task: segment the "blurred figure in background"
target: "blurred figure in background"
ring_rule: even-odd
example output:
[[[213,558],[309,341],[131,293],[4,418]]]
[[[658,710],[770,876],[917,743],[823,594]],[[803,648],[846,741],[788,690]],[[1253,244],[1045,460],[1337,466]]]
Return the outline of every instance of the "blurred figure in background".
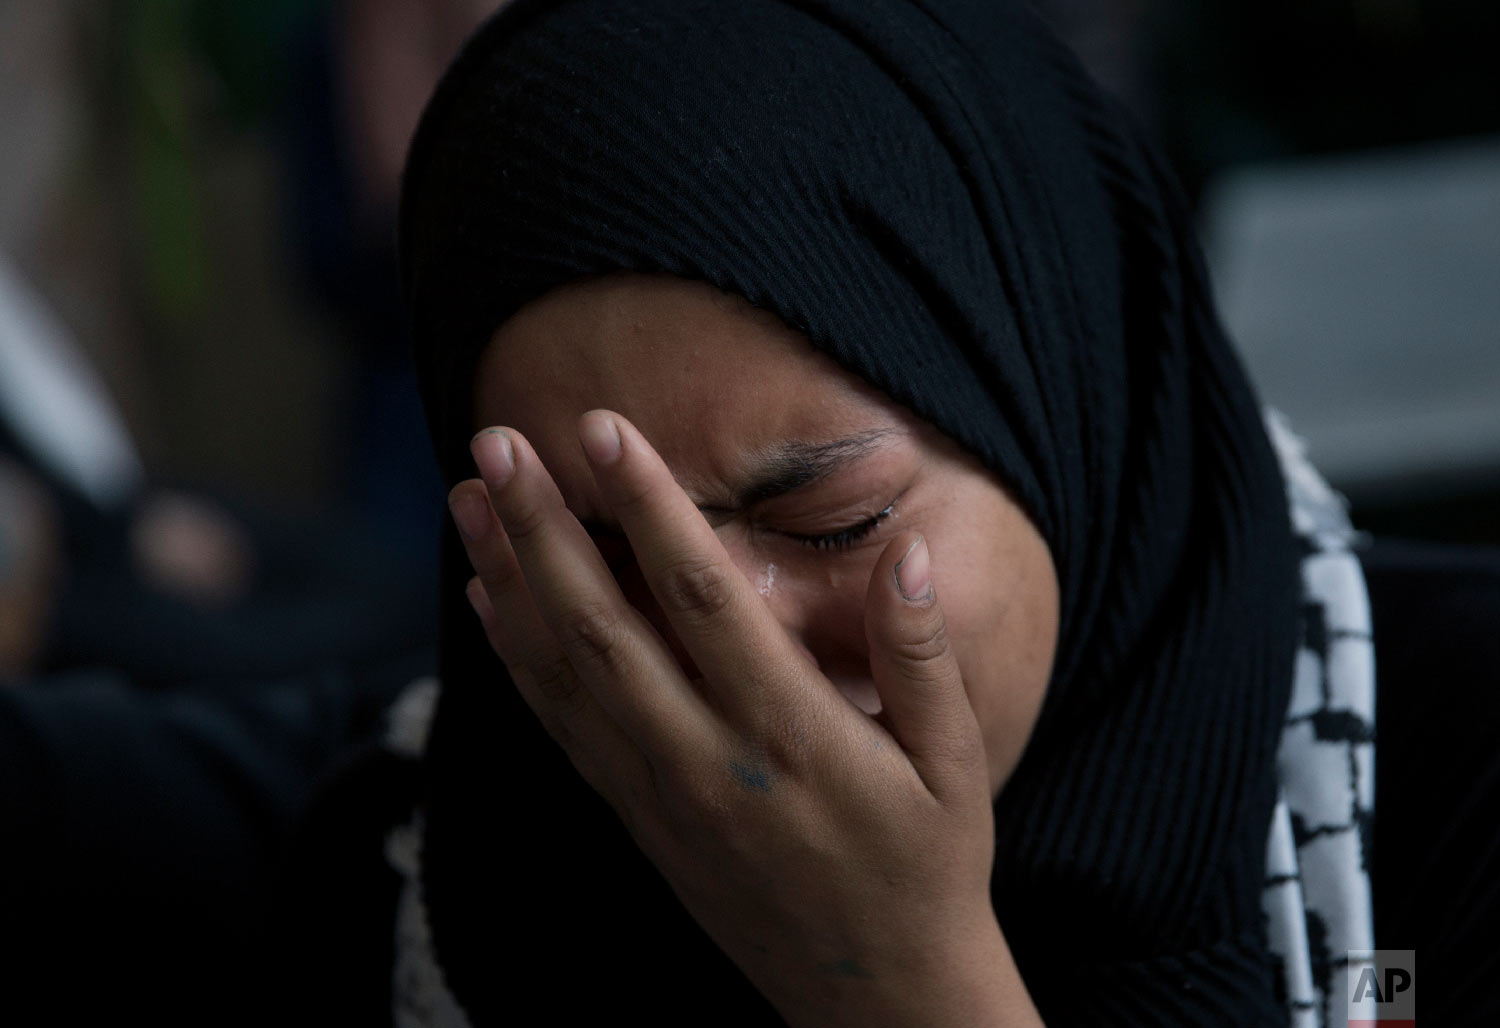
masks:
[[[0,452],[8,462],[9,491],[16,508],[8,549],[16,552],[17,574],[46,581],[31,588],[38,601],[28,610],[29,659],[10,673],[104,665],[124,673],[140,686],[165,686],[293,671],[363,653],[399,652],[430,640],[429,597],[356,526],[339,531],[329,523],[276,518],[242,503],[240,515],[198,491],[151,487],[135,446],[107,393],[66,333],[0,257]]]
[[[429,669],[434,617],[431,540],[442,502],[408,376],[383,211],[395,186],[364,137],[400,128],[349,124],[349,112],[418,110],[448,53],[412,57],[413,75],[387,83],[370,61],[397,61],[401,38],[417,49],[455,45],[463,29],[378,39],[400,5],[128,3],[105,6],[0,4],[0,124],[8,141],[0,165],[0,809],[9,823],[0,906],[25,955],[7,964],[5,1017],[71,1021],[126,1009],[149,1010],[156,1023],[263,1023],[281,996],[272,900],[289,838],[313,791],[378,733],[384,708],[398,690]],[[443,5],[408,4],[416,19]]]

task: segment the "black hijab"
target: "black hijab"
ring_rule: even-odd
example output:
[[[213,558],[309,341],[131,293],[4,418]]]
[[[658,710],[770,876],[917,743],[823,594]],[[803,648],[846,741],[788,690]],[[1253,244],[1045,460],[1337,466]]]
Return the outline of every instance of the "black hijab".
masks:
[[[1186,209],[1161,161],[1025,5],[989,0],[516,0],[480,30],[445,77],[423,119],[406,169],[401,226],[403,272],[428,418],[449,483],[470,476],[471,376],[478,352],[516,308],[560,283],[625,268],[705,280],[773,312],[834,358],[959,441],[1000,476],[1049,544],[1061,581],[1061,628],[1053,679],[1028,750],[996,804],[995,911],[1048,1023],[1261,1024],[1279,1020],[1258,906],[1278,733],[1290,685],[1296,590],[1283,487],[1253,396],[1217,322]],[[768,1009],[677,905],[662,881],[537,725],[488,649],[461,592],[469,571],[451,528],[444,545],[443,695],[430,742],[423,883],[438,956],[458,997],[481,1024],[539,1000],[561,1024],[625,1010],[659,1023],[764,1023]]]

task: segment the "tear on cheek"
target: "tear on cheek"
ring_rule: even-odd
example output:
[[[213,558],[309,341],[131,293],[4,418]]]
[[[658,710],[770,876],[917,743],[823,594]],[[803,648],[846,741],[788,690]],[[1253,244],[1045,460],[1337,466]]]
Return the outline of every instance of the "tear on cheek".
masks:
[[[756,587],[759,594],[763,597],[770,597],[775,586],[776,564],[768,562],[763,572],[756,573]]]

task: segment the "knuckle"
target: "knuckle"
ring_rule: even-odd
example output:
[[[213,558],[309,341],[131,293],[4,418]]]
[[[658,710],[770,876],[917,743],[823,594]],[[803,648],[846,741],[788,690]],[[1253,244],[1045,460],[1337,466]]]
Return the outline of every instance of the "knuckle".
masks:
[[[951,731],[947,733],[945,747],[947,760],[954,765],[976,767],[986,763],[986,753],[982,736],[977,725],[968,718],[960,722],[955,721]]]
[[[520,568],[514,559],[507,556],[495,555],[489,560],[485,561],[482,567],[477,569],[482,584],[491,598],[500,597],[508,597],[516,593],[525,580]]]
[[[887,638],[886,647],[892,661],[904,671],[914,676],[922,677],[939,674],[944,666],[943,658],[950,648],[944,623],[939,621],[924,631],[908,634],[896,633]]]
[[[694,828],[700,836],[715,839],[720,848],[727,848],[731,852],[741,849],[744,844],[744,820],[739,803],[721,791],[703,797],[697,807]]]
[[[495,502],[506,534],[513,542],[529,540],[543,530],[549,521],[549,512],[541,507],[530,503],[511,503],[502,509],[497,498]]]
[[[573,660],[589,668],[604,669],[613,666],[618,651],[620,631],[618,622],[606,608],[590,603],[569,610],[559,618],[554,630],[558,641]]]
[[[545,721],[576,716],[587,705],[587,696],[584,686],[566,659],[559,658],[544,661],[535,666],[530,676],[534,687],[541,699],[545,701],[547,712],[542,715]]]
[[[680,560],[666,569],[661,580],[663,606],[670,612],[680,613],[702,620],[712,618],[722,612],[730,603],[732,595],[731,583],[724,568],[713,561],[701,559]]]
[[[757,739],[760,750],[776,775],[795,772],[802,766],[813,743],[822,734],[805,714],[793,708],[792,704],[776,704],[754,727],[753,737]]]
[[[690,780],[673,782],[664,794],[664,811],[675,835],[682,840],[720,840],[737,838],[741,820],[739,806],[724,783],[709,783],[696,776]]]

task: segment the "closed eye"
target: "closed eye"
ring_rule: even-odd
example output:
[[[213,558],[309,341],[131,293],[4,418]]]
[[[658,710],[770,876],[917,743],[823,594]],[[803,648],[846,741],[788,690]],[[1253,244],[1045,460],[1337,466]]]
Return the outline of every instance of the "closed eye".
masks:
[[[873,516],[842,529],[829,533],[812,535],[788,532],[784,534],[813,549],[844,550],[873,532],[880,522],[891,516],[894,506],[894,503]]]

